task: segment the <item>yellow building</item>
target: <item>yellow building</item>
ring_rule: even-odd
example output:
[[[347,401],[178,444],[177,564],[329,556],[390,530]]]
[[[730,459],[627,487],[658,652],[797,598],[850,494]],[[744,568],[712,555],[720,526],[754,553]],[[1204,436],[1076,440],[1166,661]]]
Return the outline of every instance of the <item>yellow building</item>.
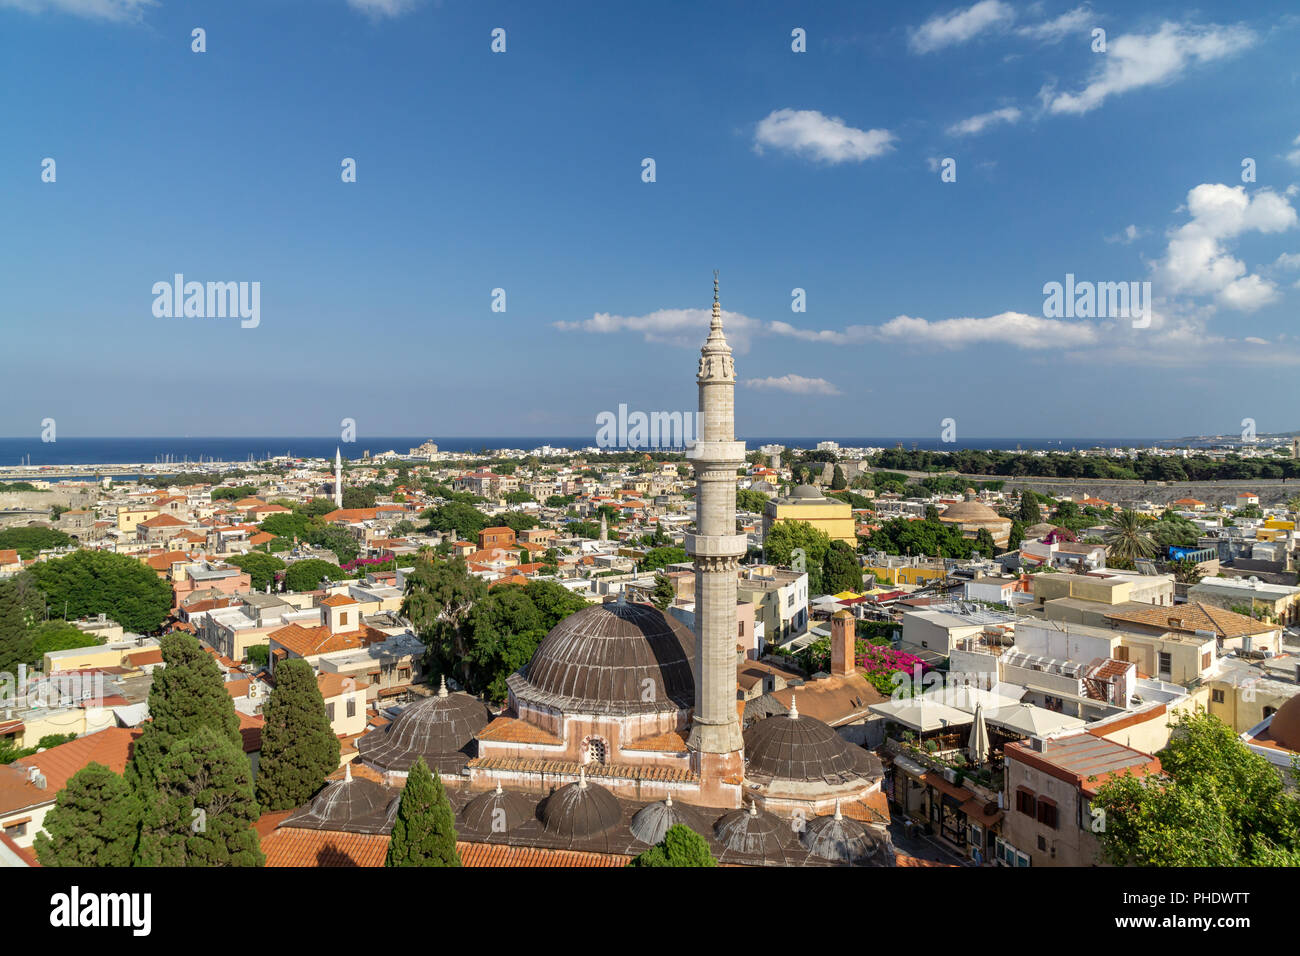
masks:
[[[826,533],[833,540],[841,540],[856,548],[856,528],[850,504],[837,498],[827,498],[816,488],[809,485],[800,485],[788,496],[770,499],[766,504],[763,517],[763,533],[765,537],[776,523],[784,521],[803,521]]]
[[[125,505],[118,508],[117,517],[117,527],[119,531],[132,532],[136,530],[138,524],[159,516],[160,512],[159,508],[153,505]]]
[[[926,565],[916,566],[893,566],[889,563],[875,565],[869,564],[863,570],[874,575],[878,584],[920,586],[936,580],[943,580],[946,576],[946,570],[941,566]]]

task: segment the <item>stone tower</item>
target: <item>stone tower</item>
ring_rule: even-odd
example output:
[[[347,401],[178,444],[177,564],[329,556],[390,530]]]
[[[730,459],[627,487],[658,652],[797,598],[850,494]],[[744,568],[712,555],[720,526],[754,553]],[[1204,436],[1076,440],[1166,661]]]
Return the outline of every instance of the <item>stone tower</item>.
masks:
[[[702,350],[698,371],[699,405],[698,442],[688,451],[696,476],[696,532],[686,536],[686,552],[692,556],[695,570],[696,704],[688,744],[698,763],[702,781],[743,773],[743,740],[737,714],[736,652],[737,632],[737,577],[740,560],[746,552],[747,536],[736,533],[736,472],[744,463],[745,445],[734,438],[734,362],[723,332],[716,270],[710,332]]]

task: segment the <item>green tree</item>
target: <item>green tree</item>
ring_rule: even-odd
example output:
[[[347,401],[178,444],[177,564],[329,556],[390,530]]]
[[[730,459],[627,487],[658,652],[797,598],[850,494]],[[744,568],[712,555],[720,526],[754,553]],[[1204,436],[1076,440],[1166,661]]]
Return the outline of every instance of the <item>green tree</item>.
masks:
[[[981,528],[977,533],[974,543],[974,550],[978,551],[983,558],[992,558],[997,552],[997,547],[991,534],[987,528]]]
[[[336,506],[331,499],[323,497],[316,497],[302,506],[300,510],[302,514],[309,518],[319,518],[336,510]]]
[[[831,542],[830,535],[807,522],[782,520],[773,525],[764,540],[764,547],[768,560],[809,574],[809,594],[822,594],[826,592],[822,576],[823,563]]]
[[[1108,520],[1102,537],[1106,544],[1108,557],[1126,562],[1136,562],[1137,559],[1151,557],[1157,552],[1157,546],[1142,516],[1136,512],[1127,509],[1113,514]]]
[[[308,531],[312,524],[312,520],[307,514],[300,512],[277,513],[267,516],[259,525],[261,530],[277,536],[291,539],[296,538],[305,540]]]
[[[138,838],[141,819],[141,802],[125,779],[99,763],[91,762],[72,776],[45,817],[43,831],[37,834],[34,845],[41,866],[127,867],[132,864]]]
[[[762,492],[751,489],[737,489],[737,506],[739,510],[759,513],[763,512],[767,503],[770,499],[768,495]]]
[[[673,602],[675,598],[675,589],[672,581],[664,574],[655,574],[655,582],[651,597],[652,604],[661,611],[665,611]]]
[[[262,591],[274,583],[275,572],[285,568],[285,563],[281,560],[270,555],[254,551],[234,556],[227,559],[229,563],[237,567],[242,571],[249,573],[251,586],[254,590]]]
[[[342,501],[344,509],[367,509],[376,507],[376,493],[374,489],[369,487],[354,487],[343,488]]]
[[[489,525],[489,519],[471,505],[457,501],[450,501],[445,504],[429,510],[425,514],[430,529],[446,533],[454,533],[459,540],[475,541],[480,531]]]
[[[668,828],[662,841],[633,858],[628,865],[638,867],[716,867],[717,863],[712,855],[707,841],[701,836],[682,824],[674,824]]]
[[[44,655],[50,652],[103,645],[104,640],[83,631],[71,624],[60,620],[51,620],[37,625],[30,633],[32,644],[28,662],[31,666],[38,666],[42,663]]]
[[[32,626],[44,617],[45,605],[41,594],[31,574],[26,571],[8,579],[0,579],[0,672],[14,673],[20,663],[33,663],[33,637],[31,631]]]
[[[1024,489],[1021,494],[1021,498],[1018,516],[1021,523],[1026,527],[1030,527],[1041,522],[1042,518],[1037,496],[1031,489]]]
[[[16,527],[0,530],[0,550],[12,549],[17,551],[20,557],[26,560],[30,560],[43,550],[63,548],[68,547],[72,542],[71,537],[63,532],[42,526]]]
[[[639,569],[643,572],[660,569],[672,564],[681,563],[688,560],[688,555],[682,547],[654,547],[644,555],[639,564]]]
[[[822,572],[822,584],[827,593],[834,594],[844,591],[858,592],[862,589],[863,573],[856,554],[851,546],[840,540],[836,540],[831,543],[824,556]]]
[[[1176,582],[1194,585],[1202,579],[1204,573],[1198,562],[1191,558],[1186,557],[1171,563]]]
[[[309,591],[317,589],[326,577],[335,582],[345,576],[338,566],[322,559],[307,559],[294,562],[287,567],[284,580],[285,588],[290,591]]]
[[[139,789],[148,790],[157,779],[160,766],[168,754],[182,742],[206,728],[242,751],[242,740],[234,707],[214,658],[202,649],[195,637],[179,632],[172,632],[161,638],[160,647],[165,666],[155,671],[148,697],[150,720],[144,724],[141,736],[134,743],[127,777]]]
[[[340,744],[331,727],[326,714],[324,701],[311,665],[303,659],[290,659],[279,662],[274,671],[275,687],[264,710],[265,722],[256,788],[258,802],[263,810],[271,811],[289,809],[303,804],[322,787],[327,776],[339,767]]]
[[[1269,762],[1242,744],[1230,727],[1203,711],[1175,716],[1169,745],[1158,754],[1164,774],[1140,776],[1130,773],[1111,779],[1099,787],[1092,805],[1103,813],[1104,827],[1098,834],[1102,861],[1121,866],[1234,866],[1300,862],[1300,803]]]
[[[66,557],[34,565],[30,571],[35,583],[44,595],[53,615],[70,619],[102,613],[128,630],[143,633],[157,631],[173,605],[171,588],[147,565],[133,557],[100,550],[80,550]]]
[[[135,865],[150,866],[262,866],[265,859],[255,827],[260,812],[254,795],[251,763],[240,747],[224,735],[204,726],[196,734],[177,743],[158,764],[154,786],[143,793],[144,813]]]
[[[421,756],[409,772],[402,794],[392,831],[385,863],[389,867],[409,866],[460,867],[461,863],[456,847],[456,833],[452,809],[439,775],[432,774]]]
[[[352,562],[359,554],[359,544],[355,537],[346,529],[337,525],[321,525],[310,528],[306,536],[308,543],[315,547],[332,551],[341,563]]]
[[[488,594],[486,582],[469,574],[466,563],[460,557],[445,561],[419,561],[407,580],[401,611],[409,619],[416,634],[426,646],[426,669],[431,675],[458,674],[461,684],[467,684],[471,667],[465,635],[461,627],[470,610]]]

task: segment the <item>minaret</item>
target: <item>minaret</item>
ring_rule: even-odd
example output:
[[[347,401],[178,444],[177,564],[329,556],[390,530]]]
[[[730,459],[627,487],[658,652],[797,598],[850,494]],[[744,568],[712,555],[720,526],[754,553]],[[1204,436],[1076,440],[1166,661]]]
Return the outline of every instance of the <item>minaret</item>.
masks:
[[[601,517],[599,535],[599,542],[607,542],[608,537],[607,514],[602,513]]]
[[[335,479],[334,500],[336,508],[342,509],[343,505],[342,482],[341,459],[341,450],[336,446]]]
[[[736,472],[744,463],[745,445],[734,438],[734,362],[723,332],[716,270],[710,332],[702,350],[697,377],[699,389],[699,440],[687,453],[696,474],[696,532],[686,536],[685,549],[693,558],[695,571],[696,703],[689,740],[704,783],[743,773],[743,740],[737,714],[737,577],[740,560],[747,550],[747,536],[736,533]]]

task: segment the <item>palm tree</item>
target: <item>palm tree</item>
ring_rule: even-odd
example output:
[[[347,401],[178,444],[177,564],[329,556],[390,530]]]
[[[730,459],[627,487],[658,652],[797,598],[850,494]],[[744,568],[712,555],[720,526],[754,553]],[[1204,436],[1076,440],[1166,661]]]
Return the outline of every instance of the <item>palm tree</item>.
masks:
[[[1203,571],[1194,559],[1186,557],[1171,563],[1176,582],[1192,585],[1197,583],[1203,578]]]
[[[1107,549],[1108,557],[1124,562],[1133,563],[1138,559],[1152,557],[1157,552],[1157,545],[1147,527],[1148,522],[1137,512],[1130,510],[1122,510],[1108,519],[1103,536]]]

